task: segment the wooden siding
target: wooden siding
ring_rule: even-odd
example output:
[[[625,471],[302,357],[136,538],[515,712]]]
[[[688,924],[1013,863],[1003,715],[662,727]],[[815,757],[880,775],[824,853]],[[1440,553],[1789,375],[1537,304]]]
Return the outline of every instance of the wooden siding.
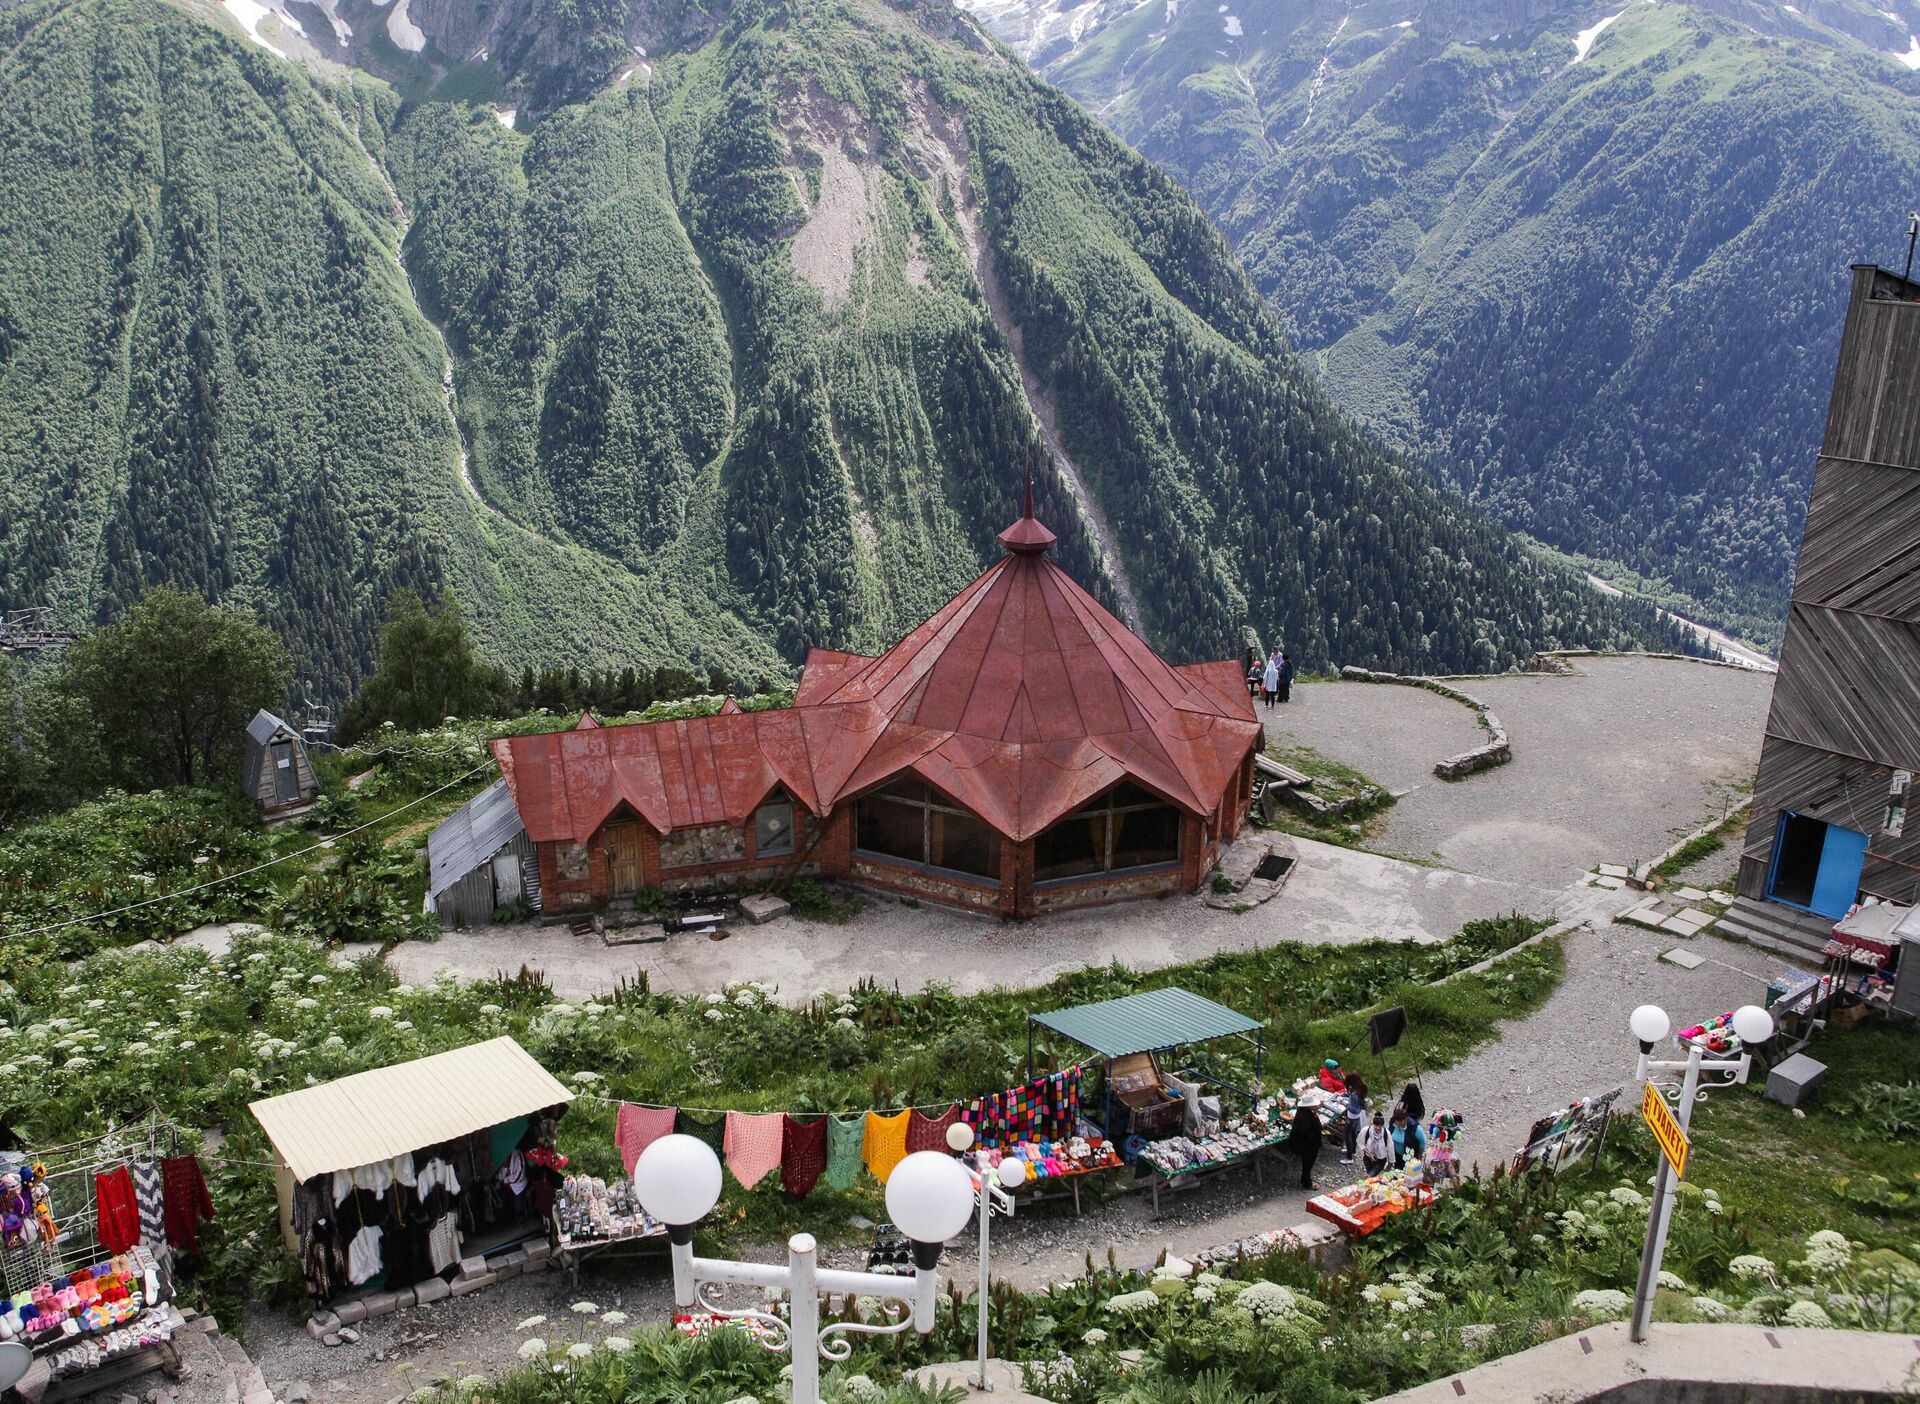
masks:
[[[1920,895],[1920,815],[1899,838],[1880,831],[1894,769],[1920,770],[1920,286],[1870,267],[1858,267],[1854,279],[1820,459],[1816,469],[1738,881],[1740,894],[1762,900],[1780,813],[1791,811],[1868,834],[1862,888],[1907,902]]]

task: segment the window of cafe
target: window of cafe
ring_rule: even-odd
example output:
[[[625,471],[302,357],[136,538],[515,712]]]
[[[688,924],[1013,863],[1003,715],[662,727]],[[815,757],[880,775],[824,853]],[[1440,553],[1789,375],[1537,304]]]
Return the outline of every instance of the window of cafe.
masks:
[[[1140,786],[1124,783],[1069,814],[1035,837],[1035,881],[1041,882],[1152,867],[1177,862],[1180,857],[1181,812]]]
[[[856,801],[855,850],[871,855],[904,860],[928,867],[997,880],[1000,873],[1001,837],[989,826],[918,779],[902,778]]]

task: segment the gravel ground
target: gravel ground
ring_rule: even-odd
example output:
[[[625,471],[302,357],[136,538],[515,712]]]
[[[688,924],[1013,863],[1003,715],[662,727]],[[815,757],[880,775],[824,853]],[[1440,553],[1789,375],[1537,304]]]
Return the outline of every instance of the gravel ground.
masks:
[[[388,964],[406,981],[427,982],[445,968],[471,979],[530,964],[543,970],[562,997],[581,998],[645,971],[653,989],[698,994],[746,979],[773,981],[787,999],[803,1003],[815,989],[841,990],[867,978],[912,989],[944,983],[963,995],[995,987],[1031,988],[1069,971],[1114,960],[1147,971],[1225,951],[1251,949],[1288,941],[1340,945],[1375,938],[1428,941],[1450,938],[1466,921],[1517,910],[1550,915],[1564,898],[1559,890],[1400,862],[1379,855],[1300,839],[1298,868],[1278,897],[1246,913],[1221,911],[1194,894],[1052,915],[1038,922],[1014,923],[876,897],[848,922],[831,926],[786,916],[763,926],[738,925],[723,943],[695,935],[642,945],[608,947],[598,936],[574,936],[563,927],[495,926],[446,934],[433,943],[404,943],[388,953]],[[1256,832],[1244,841],[1266,843]]]
[[[1754,774],[1773,680],[1770,674],[1651,658],[1577,659],[1578,676],[1525,674],[1463,680],[1459,686],[1491,705],[1512,737],[1513,762],[1451,785],[1431,777],[1430,764],[1472,742],[1474,725],[1467,710],[1416,688],[1360,683],[1304,684],[1268,724],[1274,737],[1305,743],[1398,789],[1413,787],[1390,811],[1373,845],[1382,851],[1441,862],[1466,872],[1558,889],[1602,861],[1625,863],[1649,857],[1737,800],[1729,788]]]

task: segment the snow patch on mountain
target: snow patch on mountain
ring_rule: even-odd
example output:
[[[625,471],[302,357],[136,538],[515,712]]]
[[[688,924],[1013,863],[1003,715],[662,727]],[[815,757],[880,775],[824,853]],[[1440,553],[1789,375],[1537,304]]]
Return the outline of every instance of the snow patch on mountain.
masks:
[[[1591,26],[1578,32],[1575,37],[1576,55],[1573,62],[1577,63],[1583,61],[1601,34],[1625,14],[1625,10],[1603,18]]]

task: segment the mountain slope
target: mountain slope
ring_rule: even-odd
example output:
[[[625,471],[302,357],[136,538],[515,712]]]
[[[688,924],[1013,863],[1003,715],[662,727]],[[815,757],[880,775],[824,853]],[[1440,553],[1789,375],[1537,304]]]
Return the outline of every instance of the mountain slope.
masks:
[[[402,103],[386,84],[327,68],[318,83],[261,47],[288,37],[263,22],[234,39],[154,0],[32,0],[0,19],[0,235],[32,252],[0,270],[0,554],[6,603],[52,598],[69,616],[109,614],[145,581],[168,579],[266,607],[290,632],[303,675],[336,695],[365,661],[379,599],[396,580],[456,590],[489,652],[507,664],[689,661],[767,677],[812,644],[872,649],[901,632],[987,562],[1029,470],[1072,570],[1180,657],[1237,652],[1246,626],[1285,640],[1305,662],[1362,660],[1411,669],[1506,665],[1536,646],[1668,637],[1649,617],[1549,570],[1351,428],[1321,397],[1221,241],[1185,194],[941,5],[894,9],[871,0],[754,1],[696,25],[671,8],[601,7],[596,32],[517,46],[513,62],[464,51],[474,32],[499,35],[504,5],[417,8],[421,63],[451,53],[505,103],[553,88],[556,52],[593,54],[609,69],[587,95],[509,125],[489,107],[434,99],[445,74]]]
[[[1920,164],[1920,76],[1912,71],[1920,10],[1908,0],[1688,4],[1374,0],[1326,9],[1302,4],[1131,6],[984,0],[1000,28],[1119,132],[1179,175],[1221,223],[1296,342],[1315,354],[1335,395],[1510,522],[1563,548],[1618,560],[1708,602],[1709,613],[1765,639],[1777,632],[1837,337],[1848,261],[1896,258]],[[1079,40],[1061,41],[1060,14],[1079,19]]]

